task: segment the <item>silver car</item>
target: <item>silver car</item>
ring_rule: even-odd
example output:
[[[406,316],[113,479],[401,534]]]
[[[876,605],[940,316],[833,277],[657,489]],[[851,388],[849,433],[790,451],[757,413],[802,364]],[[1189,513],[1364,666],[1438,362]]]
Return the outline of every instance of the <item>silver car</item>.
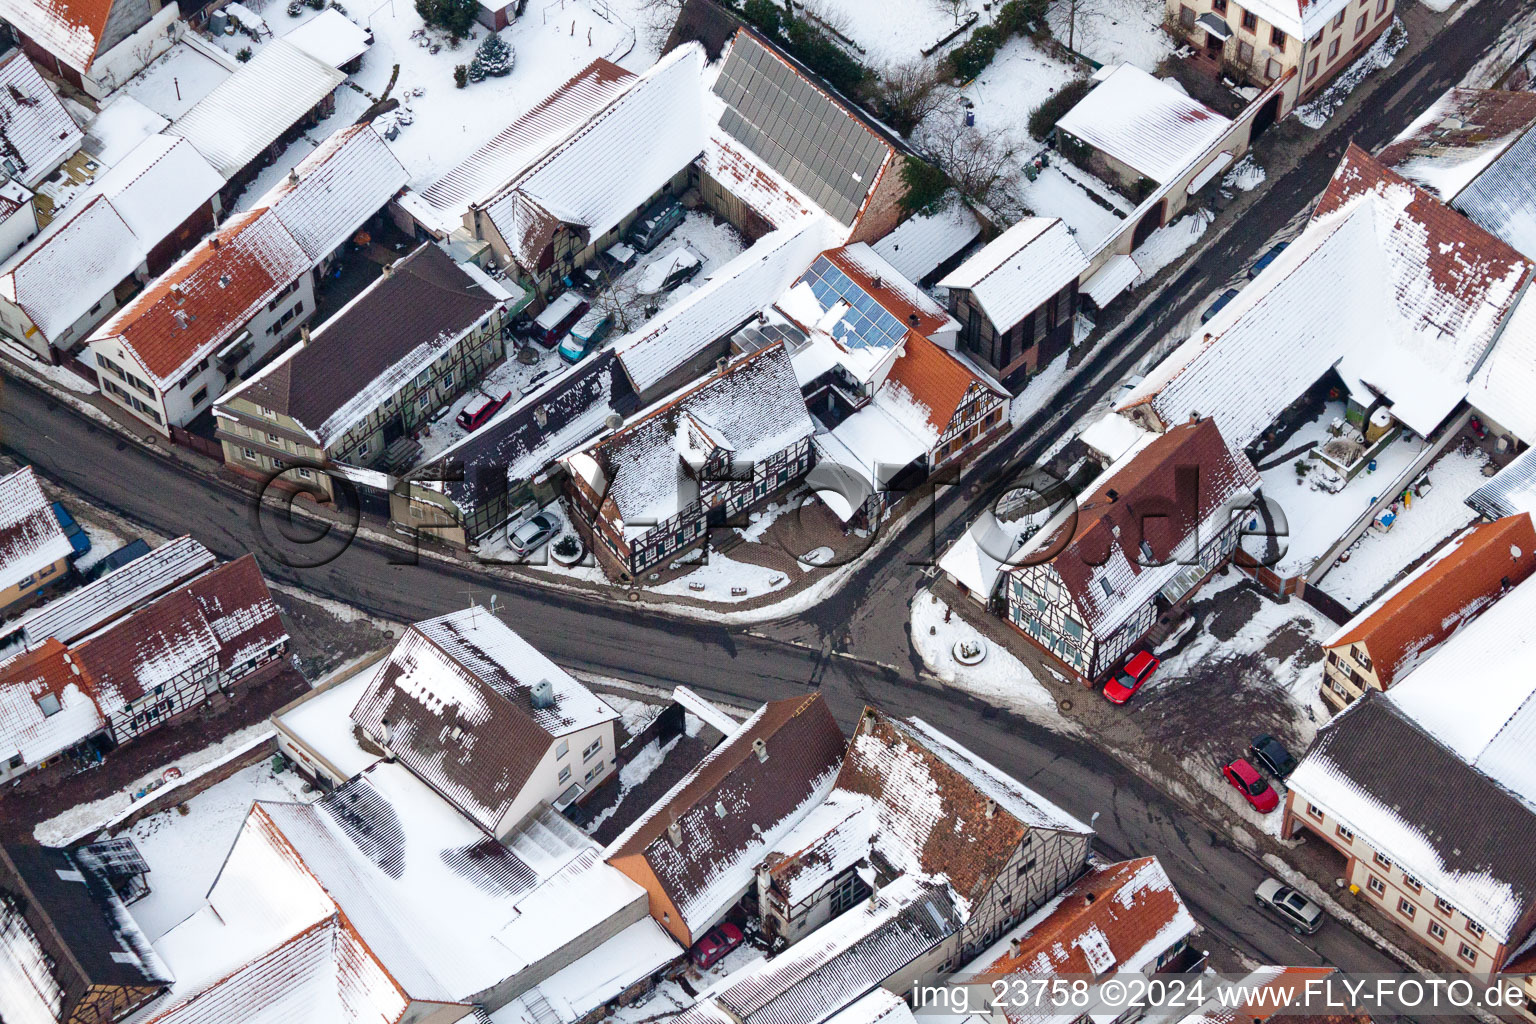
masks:
[[[537,550],[555,536],[559,528],[557,519],[541,511],[510,530],[508,536],[509,546],[519,555],[526,556]]]
[[[1324,920],[1323,909],[1293,889],[1274,879],[1266,879],[1255,889],[1255,897],[1260,905],[1276,913],[1298,934],[1313,934],[1321,928]]]

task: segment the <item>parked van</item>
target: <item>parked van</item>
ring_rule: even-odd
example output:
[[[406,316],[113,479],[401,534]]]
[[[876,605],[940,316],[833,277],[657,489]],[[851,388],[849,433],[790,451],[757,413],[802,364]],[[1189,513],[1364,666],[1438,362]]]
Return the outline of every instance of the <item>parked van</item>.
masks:
[[[670,291],[689,281],[701,271],[702,263],[698,256],[682,245],[678,245],[666,254],[653,262],[642,272],[637,283],[638,293],[645,296],[658,295]]]
[[[649,253],[674,229],[683,221],[685,212],[680,202],[673,197],[663,196],[644,211],[631,227],[628,236],[629,242],[641,252]]]
[[[534,323],[534,338],[547,348],[553,348],[560,340],[582,317],[591,306],[576,290],[568,290],[554,300],[539,314]]]
[[[459,413],[456,418],[458,425],[468,431],[476,430],[491,418],[511,398],[511,390],[498,397],[480,392]]]
[[[559,355],[568,362],[574,364],[598,346],[611,330],[612,322],[611,314],[599,308],[591,308],[581,319],[560,344],[557,350]]]

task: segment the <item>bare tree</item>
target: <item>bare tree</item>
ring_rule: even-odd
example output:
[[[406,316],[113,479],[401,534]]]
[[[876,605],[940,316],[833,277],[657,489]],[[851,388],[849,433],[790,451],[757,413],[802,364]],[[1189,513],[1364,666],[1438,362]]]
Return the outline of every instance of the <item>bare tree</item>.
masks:
[[[650,307],[647,297],[640,294],[635,283],[615,282],[604,274],[603,283],[594,291],[593,306],[612,318],[611,333],[615,335],[626,334],[637,329],[650,317]]]
[[[1055,0],[1066,13],[1068,20],[1068,37],[1066,44],[1069,50],[1075,50],[1075,34],[1079,27],[1087,28],[1104,17],[1106,13],[1105,0]]]
[[[684,7],[686,0],[640,0],[638,7],[642,26],[653,44],[659,48],[665,42]]]
[[[952,16],[955,25],[959,25],[970,6],[970,0],[932,0],[933,4],[941,11]]]
[[[902,134],[909,134],[951,99],[952,90],[936,62],[923,59],[889,65],[881,72],[876,99],[880,117]]]
[[[956,118],[930,118],[915,143],[946,173],[955,190],[964,198],[1008,224],[1029,214],[1018,185],[1022,178],[1018,162],[1022,147],[1007,133],[985,135]]]

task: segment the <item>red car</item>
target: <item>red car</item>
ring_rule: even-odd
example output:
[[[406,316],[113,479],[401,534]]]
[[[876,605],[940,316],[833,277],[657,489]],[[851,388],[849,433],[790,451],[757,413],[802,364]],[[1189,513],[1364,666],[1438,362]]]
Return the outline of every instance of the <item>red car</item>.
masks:
[[[1269,813],[1279,805],[1279,797],[1253,766],[1245,759],[1239,758],[1226,765],[1223,769],[1223,773],[1231,785],[1235,787],[1254,808],[1262,813]]]
[[[729,923],[723,923],[708,931],[705,936],[692,946],[689,952],[690,959],[699,969],[707,969],[743,942],[743,934],[737,926]]]
[[[1106,699],[1117,705],[1123,705],[1149,680],[1160,664],[1159,660],[1149,652],[1143,651],[1133,656],[1117,674],[1105,685],[1103,693]]]
[[[512,392],[508,391],[499,397],[483,393],[464,408],[456,418],[459,425],[469,431],[476,430],[491,418],[511,397]]]

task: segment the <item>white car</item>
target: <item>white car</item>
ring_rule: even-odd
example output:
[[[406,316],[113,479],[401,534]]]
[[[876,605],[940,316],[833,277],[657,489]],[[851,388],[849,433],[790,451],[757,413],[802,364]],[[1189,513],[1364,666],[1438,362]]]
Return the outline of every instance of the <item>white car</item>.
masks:
[[[547,513],[539,512],[508,531],[508,543],[516,554],[526,557],[536,551],[555,536],[559,530],[559,523],[555,518]]]
[[[658,295],[671,290],[690,280],[700,272],[702,265],[700,258],[686,247],[678,246],[648,265],[639,277],[637,288],[640,294],[648,296]]]

